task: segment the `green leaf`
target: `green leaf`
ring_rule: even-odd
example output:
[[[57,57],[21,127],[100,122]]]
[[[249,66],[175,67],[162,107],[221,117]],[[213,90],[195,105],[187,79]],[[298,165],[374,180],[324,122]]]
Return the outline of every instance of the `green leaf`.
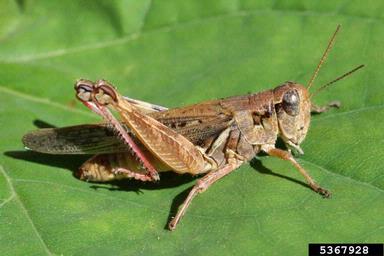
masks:
[[[0,3],[0,145],[2,153],[0,157],[0,247],[3,255],[42,255],[46,254],[85,255],[117,254],[124,255],[306,255],[308,242],[380,242],[384,240],[383,224],[384,200],[383,151],[384,105],[382,44],[384,36],[384,7],[381,1],[234,1],[152,1],[148,0],[84,1],[6,1]],[[314,116],[308,136],[302,145],[306,155],[297,159],[319,183],[333,192],[333,199],[325,200],[302,184],[303,178],[289,163],[274,158],[261,156],[218,182],[196,198],[175,232],[165,231],[165,225],[194,183],[194,178],[171,173],[163,175],[159,184],[149,184],[130,181],[111,184],[91,184],[77,180],[71,173],[86,159],[79,157],[42,155],[24,151],[20,138],[27,132],[47,123],[59,127],[85,123],[95,123],[100,120],[74,99],[73,83],[80,77],[94,80],[104,78],[114,83],[124,95],[170,107],[196,103],[204,100],[255,92],[274,87],[289,79],[306,84],[338,23],[344,25],[334,47],[315,82],[314,89],[362,63],[368,65],[364,69],[331,87],[314,98],[315,103],[322,104],[338,98],[343,108]]]

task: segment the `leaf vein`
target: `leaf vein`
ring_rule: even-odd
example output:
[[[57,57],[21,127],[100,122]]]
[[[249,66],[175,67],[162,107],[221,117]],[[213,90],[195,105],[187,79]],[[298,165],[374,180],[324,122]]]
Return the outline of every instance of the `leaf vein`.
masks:
[[[309,160],[301,159],[298,161],[305,162],[318,168],[328,173],[350,180],[362,185],[369,187],[380,192],[380,193],[384,193],[384,190],[370,183],[354,179],[351,177],[334,172],[331,171],[322,166],[311,161]]]
[[[145,30],[139,33],[135,33],[111,40],[70,48],[57,49],[52,51],[40,54],[22,56],[18,58],[9,59],[3,61],[11,63],[26,62],[62,56],[65,55],[80,52],[87,50],[94,50],[122,44],[137,40],[138,39],[145,34],[150,34],[160,32],[168,32],[169,30],[201,23],[205,23],[214,20],[230,17],[252,16],[263,15],[271,13],[287,13],[286,10],[278,9],[255,10],[251,9],[249,10],[238,10],[222,14],[203,17],[173,24],[169,24],[159,27],[153,29]],[[305,16],[333,16],[336,14],[332,12],[319,12],[304,10],[306,11],[298,10],[290,10],[290,14]],[[372,22],[383,22],[383,20],[379,18],[375,18],[364,16],[351,15],[342,13],[339,14],[342,16],[358,19],[363,19]]]
[[[26,100],[42,104],[45,104],[53,107],[80,114],[88,116],[96,117],[91,113],[87,112],[74,108],[70,108],[62,104],[56,103],[57,102],[52,102],[50,99],[46,98],[37,97],[29,94],[24,93],[1,86],[0,87],[0,92],[2,92],[25,99]]]
[[[2,203],[0,203],[0,208],[1,208],[5,205],[10,202],[14,199],[15,199],[15,195],[13,193],[12,195],[5,199],[4,198]]]
[[[348,111],[338,113],[322,116],[324,117],[319,117],[313,118],[312,122],[316,122],[321,121],[327,119],[338,117],[351,114],[367,111],[373,110],[380,109],[384,108],[384,104],[382,104],[378,105],[370,106],[366,107],[362,107],[358,108]]]
[[[11,191],[11,195],[13,196],[18,203],[27,220],[30,224],[32,229],[40,243],[47,255],[53,255],[49,249],[47,245],[40,234],[27,210],[25,206],[21,200],[18,196],[16,191],[11,180],[11,179],[2,166],[0,164],[0,171],[3,175],[4,176]]]
[[[95,195],[95,193],[87,190],[78,188],[63,184],[46,181],[35,180],[25,179],[15,179],[16,182],[35,183],[49,185],[56,187],[68,188],[69,189],[82,192],[82,193],[86,193],[90,194]],[[137,206],[145,208],[158,212],[168,212],[157,208],[151,208],[150,206],[132,201],[131,200],[123,199],[99,193],[98,196],[100,196],[113,200],[121,201],[136,205],[134,206]]]

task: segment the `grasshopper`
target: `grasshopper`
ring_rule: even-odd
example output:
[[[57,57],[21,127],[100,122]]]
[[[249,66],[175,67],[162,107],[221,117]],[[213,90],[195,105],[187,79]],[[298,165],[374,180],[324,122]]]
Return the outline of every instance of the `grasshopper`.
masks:
[[[364,66],[359,66],[319,88],[315,93],[309,93],[309,89],[312,85],[333,44],[340,27],[339,25],[331,38],[315,71],[306,87],[294,82],[286,82],[276,88],[252,94],[207,101],[193,105],[172,109],[121,96],[109,82],[102,80],[95,82],[83,79],[78,80],[75,85],[76,96],[84,105],[103,118],[106,122],[101,124],[43,129],[26,134],[22,139],[26,148],[40,152],[55,154],[97,154],[80,166],[77,174],[80,179],[99,182],[120,179],[131,178],[143,181],[156,181],[160,179],[159,172],[171,170],[180,174],[205,175],[199,178],[175,216],[169,223],[169,229],[174,230],[195,196],[205,191],[214,183],[254,157],[260,152],[289,161],[304,177],[310,187],[316,192],[327,198],[331,195],[329,191],[319,186],[301,165],[293,157],[291,149],[303,155],[303,151],[300,146],[306,136],[310,124],[311,112],[321,113],[326,111],[331,107],[339,107],[339,103],[333,102],[323,107],[317,106],[311,102],[311,98],[320,91]],[[279,136],[289,150],[276,148],[275,144]],[[119,114],[120,120],[114,116]]]

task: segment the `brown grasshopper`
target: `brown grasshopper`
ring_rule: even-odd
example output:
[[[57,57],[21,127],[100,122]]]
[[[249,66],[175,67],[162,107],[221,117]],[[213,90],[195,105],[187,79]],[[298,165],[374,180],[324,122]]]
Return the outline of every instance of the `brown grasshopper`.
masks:
[[[309,90],[332,46],[340,26],[338,26],[328,45],[307,87],[293,82],[287,82],[273,89],[258,93],[217,100],[212,100],[185,107],[170,109],[121,96],[112,85],[103,80],[93,82],[82,79],[75,82],[76,97],[89,108],[106,120],[106,124],[86,125],[52,129],[42,129],[25,135],[22,140],[27,148],[44,153],[63,154],[97,153],[96,155],[84,163],[79,170],[78,175],[82,180],[105,181],[117,179],[132,178],[144,181],[156,181],[160,179],[158,172],[171,170],[180,174],[187,173],[194,175],[206,174],[198,180],[174,218],[169,222],[169,229],[174,230],[195,196],[205,191],[212,184],[254,157],[261,151],[290,162],[304,177],[313,190],[325,197],[330,197],[330,192],[318,185],[292,155],[290,149],[304,154],[300,146],[307,133],[310,123],[311,111],[319,113],[327,111],[329,107],[339,107],[338,103],[334,102],[322,107],[312,104],[311,99],[316,93],[361,68],[361,65],[319,88],[315,93],[310,94]],[[289,150],[284,150],[274,147],[278,136],[283,140]],[[119,122],[109,109],[116,111],[120,116]]]

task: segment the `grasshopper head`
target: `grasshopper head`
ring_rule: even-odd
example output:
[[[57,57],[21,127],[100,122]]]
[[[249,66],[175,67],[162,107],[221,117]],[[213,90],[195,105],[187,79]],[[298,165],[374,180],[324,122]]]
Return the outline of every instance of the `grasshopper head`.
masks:
[[[311,109],[310,96],[306,88],[302,85],[291,82],[286,82],[286,83],[274,89],[274,102],[277,115],[280,136],[286,144],[294,148],[302,153],[299,145],[304,139],[308,130],[310,122],[310,113]]]

